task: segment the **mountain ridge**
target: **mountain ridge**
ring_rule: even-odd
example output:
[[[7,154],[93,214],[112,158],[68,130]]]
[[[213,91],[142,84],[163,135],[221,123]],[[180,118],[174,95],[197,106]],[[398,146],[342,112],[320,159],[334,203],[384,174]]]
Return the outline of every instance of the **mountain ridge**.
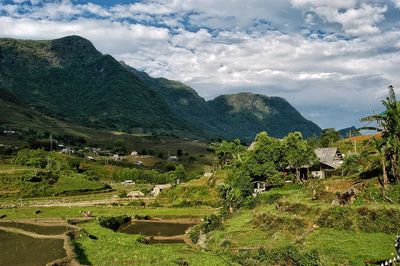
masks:
[[[11,99],[16,99],[37,109],[44,113],[92,127],[123,130],[128,132],[138,130],[160,132],[173,132],[186,136],[210,138],[239,138],[249,141],[257,132],[265,130],[272,136],[281,137],[292,131],[300,131],[306,136],[319,133],[321,129],[315,124],[305,118],[283,98],[247,93],[242,93],[219,96],[207,102],[192,88],[180,82],[161,78],[153,78],[145,72],[139,71],[115,59],[109,55],[104,55],[97,50],[90,41],[78,36],[68,36],[63,38],[47,41],[18,40],[0,37],[0,90]]]

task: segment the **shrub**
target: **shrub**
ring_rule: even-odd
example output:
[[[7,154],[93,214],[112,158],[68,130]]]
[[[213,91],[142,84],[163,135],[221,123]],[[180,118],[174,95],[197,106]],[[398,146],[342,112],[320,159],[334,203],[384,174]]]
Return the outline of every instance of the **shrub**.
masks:
[[[218,228],[221,227],[222,223],[222,218],[220,215],[214,214],[210,214],[212,215],[206,216],[203,218],[203,222],[201,227],[203,232],[206,233],[213,231]]]
[[[201,225],[197,225],[193,226],[190,230],[188,234],[189,239],[194,243],[197,243],[199,239],[201,231]]]
[[[282,265],[305,266],[310,266],[321,265],[320,253],[316,250],[312,250],[305,252],[300,252],[297,246],[289,245],[284,247],[267,250],[261,248],[255,251],[241,250],[236,254],[235,259],[239,264],[246,265]]]
[[[43,150],[40,149],[36,150],[24,149],[20,151],[19,151],[13,161],[17,164],[35,167],[41,168],[45,168],[47,164],[47,157],[48,153]]]
[[[382,232],[390,234],[398,233],[398,222],[400,219],[400,211],[396,209],[381,209],[377,210],[364,207],[354,209],[343,207],[333,207],[323,212],[317,221],[317,224],[322,227],[334,228],[338,229],[371,232]]]
[[[277,172],[277,173],[270,177],[266,180],[266,186],[269,187],[280,187],[284,185],[284,176],[281,172]]]
[[[342,207],[334,207],[322,212],[322,213],[316,223],[320,226],[323,227],[340,229],[347,230],[354,230],[355,228],[355,223],[354,225],[355,219],[354,214],[352,210],[348,208]]]

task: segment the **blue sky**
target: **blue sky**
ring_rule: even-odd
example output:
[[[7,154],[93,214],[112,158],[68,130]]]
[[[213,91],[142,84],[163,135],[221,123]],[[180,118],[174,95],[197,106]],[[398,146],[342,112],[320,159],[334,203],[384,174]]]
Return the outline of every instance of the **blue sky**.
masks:
[[[0,0],[0,37],[8,37],[28,39],[51,39],[74,34],[90,39],[98,49],[156,77],[164,77],[181,81],[193,87],[202,96],[209,99],[221,94],[248,91],[267,95],[284,97],[306,117],[314,121],[322,127],[333,127],[340,128],[359,124],[358,119],[373,112],[381,110],[380,101],[385,95],[387,86],[391,84],[400,88],[399,66],[400,60],[400,0],[246,0],[197,0],[94,1],[72,0],[48,1]]]

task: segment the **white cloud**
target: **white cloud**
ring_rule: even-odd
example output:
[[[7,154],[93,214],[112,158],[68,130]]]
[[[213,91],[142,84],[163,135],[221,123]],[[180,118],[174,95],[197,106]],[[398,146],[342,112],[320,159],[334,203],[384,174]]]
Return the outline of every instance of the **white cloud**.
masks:
[[[329,23],[336,23],[340,24],[344,31],[349,34],[357,36],[381,32],[377,25],[377,24],[385,19],[384,14],[387,10],[387,6],[385,5],[370,4],[364,3],[359,4],[357,0],[324,1],[322,0],[292,0],[293,5],[298,8],[304,9],[309,12],[313,12],[325,21]]]
[[[204,97],[211,98],[223,93],[249,91],[285,97],[309,118],[313,118],[322,126],[345,126],[357,123],[357,119],[378,108],[386,86],[390,83],[400,86],[397,67],[400,63],[400,30],[394,26],[386,30],[379,28],[385,19],[384,15],[389,5],[383,4],[361,3],[357,0],[341,0],[335,1],[315,0],[269,1],[261,0],[239,1],[231,0],[227,2],[215,1],[174,0],[170,1],[146,1],[134,4],[113,6],[108,8],[90,3],[77,5],[69,1],[57,3],[51,2],[39,6],[27,7],[23,5],[0,5],[0,13],[7,14],[0,17],[0,36],[33,39],[49,39],[76,34],[90,39],[99,50],[126,62],[136,68],[142,69],[157,77],[161,76],[182,81],[194,87]],[[326,24],[340,24],[340,28]],[[129,22],[128,18],[134,19],[138,22]],[[184,24],[186,18],[192,25]],[[148,26],[158,24],[166,25]],[[297,30],[304,27],[303,31]]]

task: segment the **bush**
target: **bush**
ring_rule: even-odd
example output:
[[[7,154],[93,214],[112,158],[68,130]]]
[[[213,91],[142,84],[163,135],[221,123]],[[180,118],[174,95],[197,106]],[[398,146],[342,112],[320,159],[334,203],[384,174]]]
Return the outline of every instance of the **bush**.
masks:
[[[266,186],[269,187],[280,187],[284,185],[284,175],[280,172],[277,173],[270,177],[266,180]]]
[[[201,232],[201,225],[197,225],[193,226],[190,230],[188,234],[189,239],[194,243],[197,243],[199,239]]]
[[[319,252],[316,250],[312,250],[302,253],[297,246],[289,245],[284,247],[267,250],[260,248],[255,251],[244,250],[240,250],[234,257],[236,261],[240,264],[245,265],[282,265],[305,266],[310,266],[321,265],[321,262]]]
[[[322,213],[316,223],[320,226],[323,227],[340,229],[347,230],[352,230],[356,229],[355,226],[355,220],[356,218],[352,210],[348,208],[342,207],[334,207],[322,212]]]
[[[214,214],[210,214],[212,215],[206,216],[203,218],[203,222],[201,227],[203,232],[206,233],[213,231],[218,228],[221,227],[222,223],[222,218],[220,215]]]
[[[37,149],[39,150],[22,149],[24,150],[19,151],[13,161],[16,164],[35,167],[41,168],[45,168],[47,164],[47,159],[48,153],[43,150]]]
[[[389,234],[393,234],[398,233],[398,221],[400,221],[400,211],[396,209],[379,209],[379,210],[363,207],[355,209],[343,207],[333,207],[323,212],[317,221],[317,224],[322,227],[334,228],[338,229],[359,231],[368,232],[383,232]]]
[[[120,226],[131,221],[131,217],[130,217],[126,215],[121,215],[123,216],[107,217],[100,217],[99,220],[99,225],[106,228],[116,231]]]
[[[188,234],[189,240],[190,238],[193,243],[197,243],[202,232],[203,233],[208,233],[217,229],[221,227],[222,225],[222,215],[212,214],[208,216],[206,216],[202,219],[202,223],[196,225],[191,228]]]

